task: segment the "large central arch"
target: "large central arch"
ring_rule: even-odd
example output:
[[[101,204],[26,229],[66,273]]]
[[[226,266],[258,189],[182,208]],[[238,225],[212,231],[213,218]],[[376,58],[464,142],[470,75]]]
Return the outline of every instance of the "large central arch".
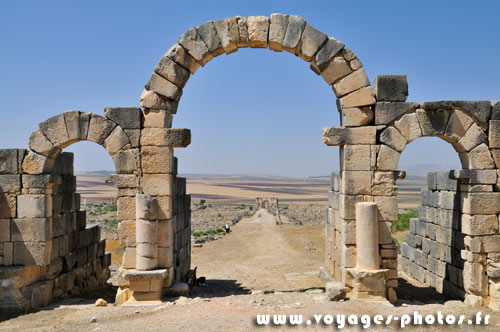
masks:
[[[322,77],[332,89],[338,99],[339,111],[341,111],[341,123],[346,126],[358,126],[368,124],[373,118],[373,110],[369,107],[375,104],[375,97],[368,78],[361,62],[351,50],[345,47],[343,43],[321,32],[310,25],[301,17],[293,15],[272,14],[270,18],[264,16],[234,17],[205,23],[196,27],[191,28],[178,38],[178,43],[172,46],[159,61],[141,96],[141,106],[147,109],[168,112],[167,118],[176,113],[178,104],[182,95],[182,90],[191,75],[215,57],[236,52],[240,48],[268,48],[276,52],[287,51],[310,63],[311,70]]]

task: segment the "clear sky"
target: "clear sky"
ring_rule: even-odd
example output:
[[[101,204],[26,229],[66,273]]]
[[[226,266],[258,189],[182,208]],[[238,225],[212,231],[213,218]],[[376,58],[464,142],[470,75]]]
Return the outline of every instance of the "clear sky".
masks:
[[[299,15],[321,31],[344,42],[361,60],[370,79],[382,74],[408,74],[410,101],[453,99],[500,100],[500,21],[498,17],[500,2],[490,1],[202,1],[3,1],[0,5],[0,148],[26,147],[29,136],[44,119],[70,109],[84,110],[102,114],[105,106],[138,106],[140,93],[159,59],[185,30],[208,21],[232,16],[267,15],[276,12]],[[334,95],[330,87],[309,69],[308,63],[286,52],[278,53],[261,49],[243,49],[233,54],[218,57],[199,70],[188,82],[177,114],[174,118],[174,127],[192,129],[192,143],[188,149],[176,149],[181,173],[259,173],[293,176],[311,176],[327,174],[338,167],[338,148],[323,146],[320,128],[340,124]],[[436,163],[457,164],[458,158],[449,145],[436,139],[413,142],[404,153],[400,166],[415,163]],[[67,149],[76,152],[76,168],[82,170],[113,169],[113,164],[104,149],[91,143],[77,143]]]

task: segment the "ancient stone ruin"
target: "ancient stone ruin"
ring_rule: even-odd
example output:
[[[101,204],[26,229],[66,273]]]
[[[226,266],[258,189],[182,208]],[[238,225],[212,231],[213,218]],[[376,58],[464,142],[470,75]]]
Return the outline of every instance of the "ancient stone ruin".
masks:
[[[272,14],[270,18],[262,16],[236,17],[209,22],[187,30],[159,61],[140,98],[140,108],[106,108],[103,116],[87,112],[68,111],[48,119],[30,136],[28,149],[0,149],[0,311],[19,311],[46,305],[53,300],[97,288],[108,279],[110,259],[97,227],[86,229],[85,212],[80,210],[79,194],[75,194],[72,155],[61,151],[77,141],[91,141],[104,147],[115,163],[120,241],[125,248],[119,279],[117,302],[158,301],[163,290],[168,290],[177,281],[185,281],[190,265],[190,196],[185,193],[186,180],[177,176],[177,162],[172,149],[189,146],[191,138],[189,129],[171,129],[183,88],[190,76],[216,56],[232,53],[243,47],[261,48],[292,53],[310,64],[310,68],[331,87],[336,96],[342,126],[325,128],[322,133],[324,144],[340,146],[340,172],[333,173],[327,212],[325,270],[330,277],[340,281],[350,289],[353,297],[361,299],[395,299],[397,280],[397,249],[391,238],[390,225],[397,218],[396,179],[404,177],[404,172],[398,171],[399,156],[407,144],[421,137],[436,136],[452,144],[460,158],[464,170],[429,177],[429,191],[424,191],[419,220],[413,220],[407,244],[402,247],[403,269],[416,279],[426,282],[439,291],[452,291],[474,306],[488,305],[498,308],[500,299],[500,238],[498,220],[500,212],[500,102],[472,101],[406,102],[408,87],[405,76],[377,76],[372,87],[361,62],[343,43],[317,30],[299,16]]]

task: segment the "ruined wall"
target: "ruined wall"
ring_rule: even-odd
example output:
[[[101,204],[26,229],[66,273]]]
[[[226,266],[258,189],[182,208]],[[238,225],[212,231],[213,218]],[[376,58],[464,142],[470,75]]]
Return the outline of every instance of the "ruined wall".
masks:
[[[401,244],[401,268],[409,275],[421,282],[428,284],[440,293],[444,293],[455,298],[464,298],[465,294],[463,280],[464,261],[461,257],[461,251],[465,249],[464,242],[464,237],[461,226],[460,188],[459,181],[449,178],[450,172],[432,172],[427,174],[428,184],[428,189],[422,189],[421,202],[419,209],[419,217],[410,219],[410,226],[406,242]]]
[[[80,210],[80,195],[75,193],[77,180],[73,174],[73,155],[69,153],[61,153],[55,160],[53,170],[48,174],[23,174],[21,166],[26,150],[0,150],[0,156],[8,158],[8,162],[0,163],[1,174],[0,179],[0,225],[1,229],[0,306],[0,312],[18,311],[45,306],[57,297],[62,298],[98,288],[109,279],[110,254],[105,254],[105,241],[100,239],[100,231],[98,227],[86,228],[86,212]]]

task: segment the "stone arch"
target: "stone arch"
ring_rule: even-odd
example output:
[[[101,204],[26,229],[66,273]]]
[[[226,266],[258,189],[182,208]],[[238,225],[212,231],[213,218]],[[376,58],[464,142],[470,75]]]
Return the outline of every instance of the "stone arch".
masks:
[[[371,108],[375,103],[375,97],[361,62],[351,50],[344,47],[343,43],[321,32],[310,25],[301,17],[293,15],[273,14],[269,18],[264,16],[234,17],[208,22],[188,30],[178,38],[178,43],[172,46],[159,61],[141,96],[141,106],[147,109],[166,111],[170,114],[175,114],[184,87],[190,76],[216,56],[234,53],[240,48],[268,48],[276,52],[287,51],[310,63],[310,68],[330,85],[338,100],[339,111],[342,110],[343,125],[353,125],[358,126],[368,124],[373,118],[373,112]]]
[[[443,109],[429,109],[419,108],[411,112],[405,113],[389,123],[387,127],[377,133],[377,139],[381,144],[377,159],[377,169],[391,171],[397,170],[400,155],[406,146],[415,140],[422,137],[438,137],[451,144],[459,156],[463,169],[494,169],[495,165],[488,144],[488,137],[484,129],[484,124],[468,111],[459,108]]]
[[[53,167],[55,160],[65,147],[80,141],[91,141],[105,148],[112,158],[117,174],[139,173],[139,142],[141,123],[141,108],[106,108],[104,117],[90,112],[68,111],[50,118],[39,125],[39,129],[32,133],[29,140],[29,148],[23,162],[23,171],[28,174],[38,174],[49,173]]]

